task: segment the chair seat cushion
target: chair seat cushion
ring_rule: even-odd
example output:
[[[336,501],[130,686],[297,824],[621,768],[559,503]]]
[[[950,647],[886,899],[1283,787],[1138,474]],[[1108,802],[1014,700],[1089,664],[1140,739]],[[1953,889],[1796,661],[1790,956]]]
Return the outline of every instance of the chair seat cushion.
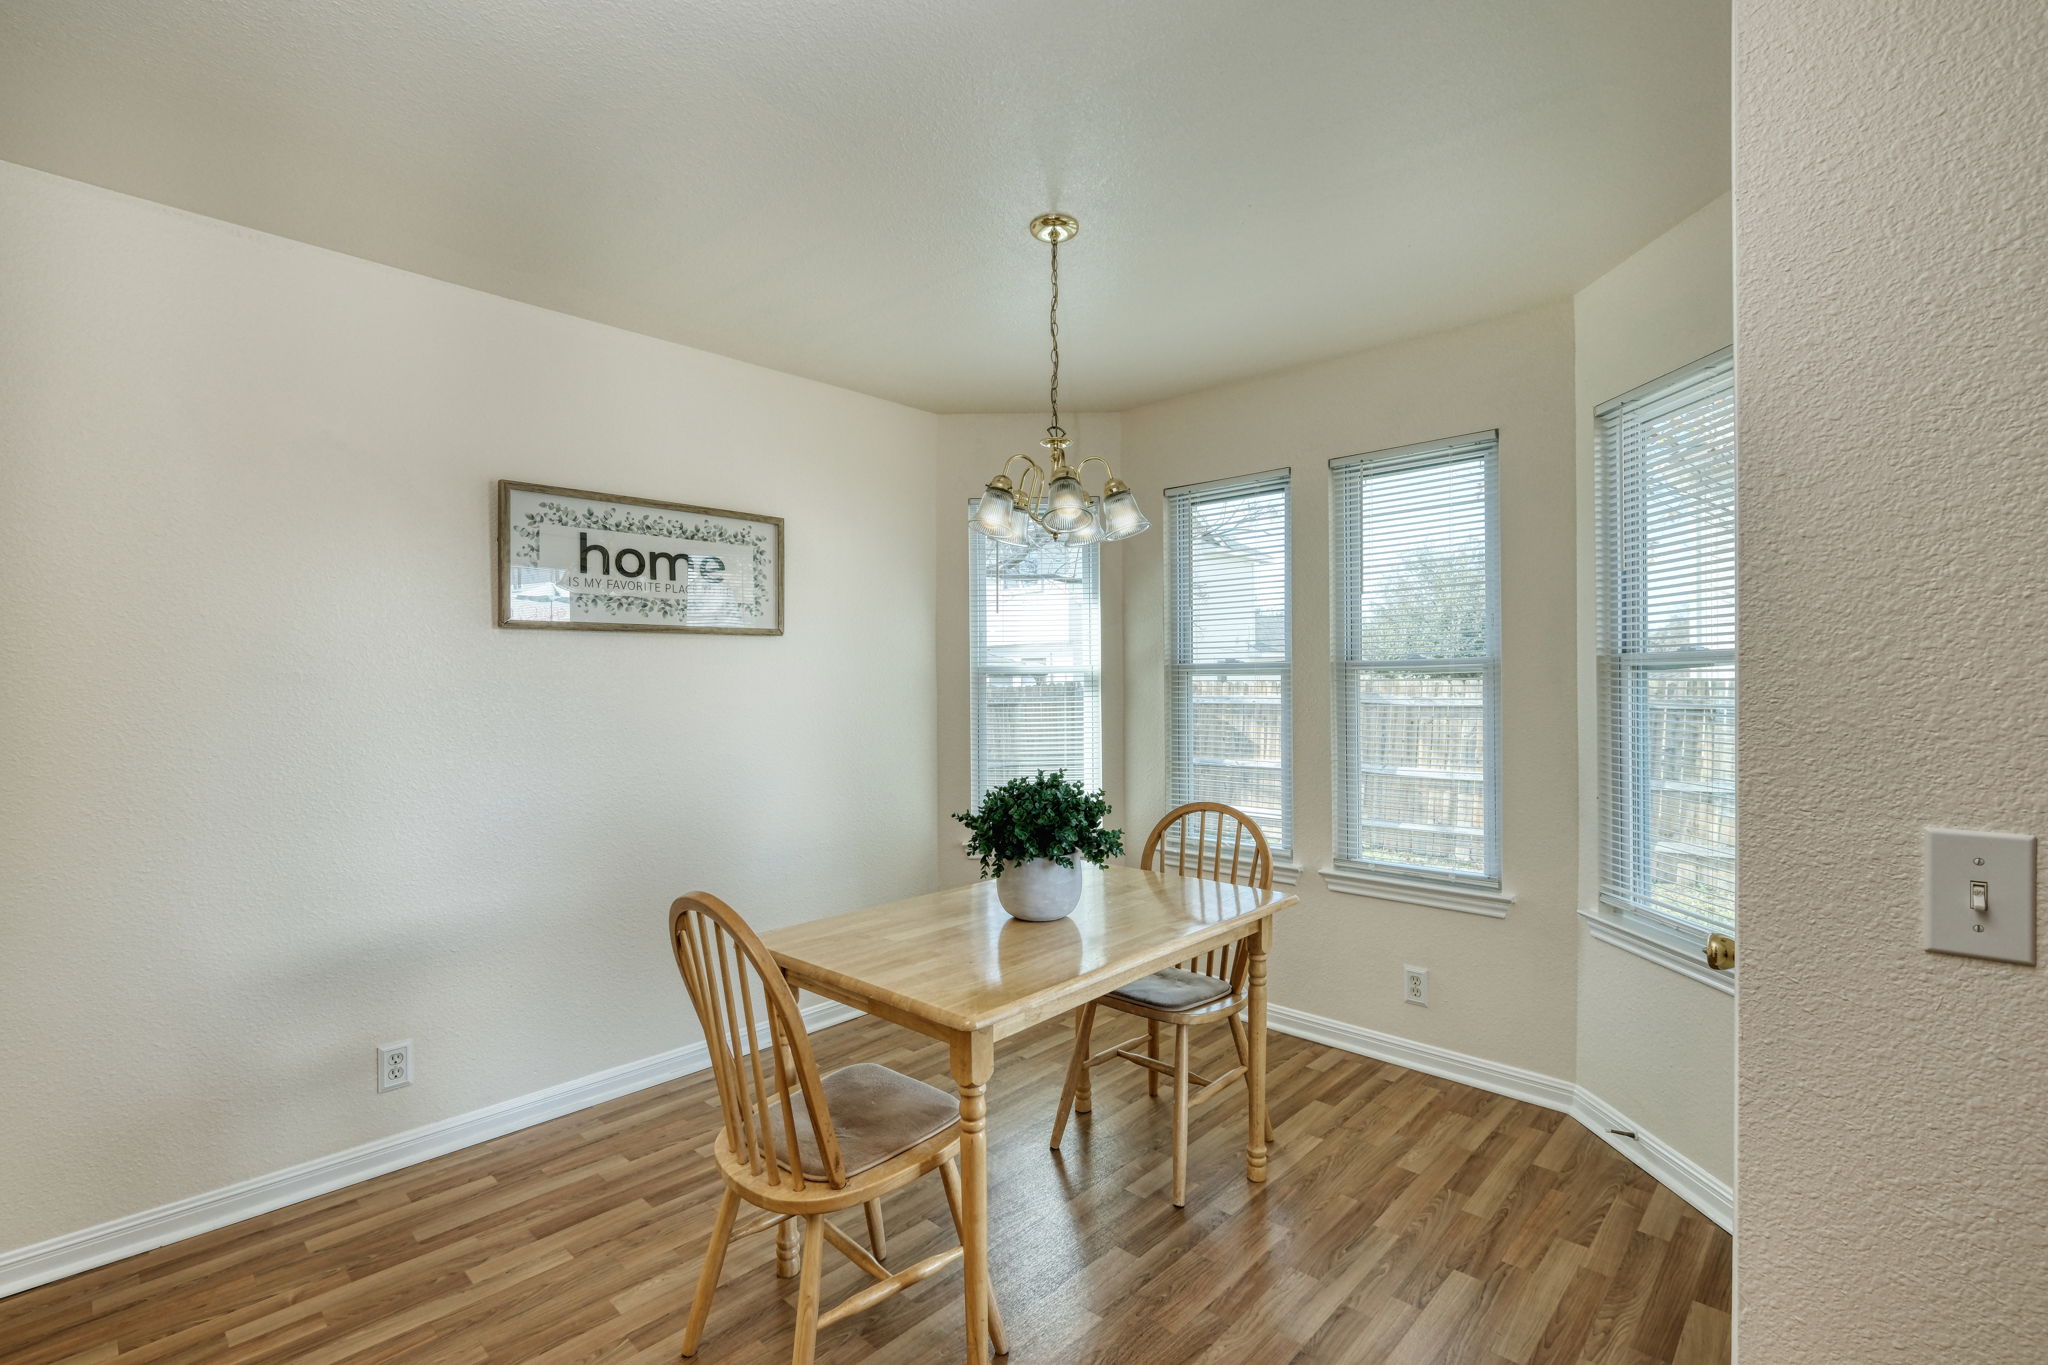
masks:
[[[957,1097],[880,1064],[855,1064],[821,1077],[826,1106],[837,1136],[845,1175],[851,1176],[881,1164],[945,1130],[960,1119]],[[816,1149],[806,1103],[800,1091],[792,1096],[800,1153],[806,1178],[822,1180],[829,1179],[822,1156]],[[778,1153],[786,1153],[786,1144],[780,1140],[781,1116],[775,1113],[772,1125],[778,1136]]]
[[[1132,982],[1112,992],[1110,997],[1154,1009],[1171,1012],[1185,1011],[1225,998],[1230,992],[1229,983],[1218,978],[1180,968],[1168,968]]]

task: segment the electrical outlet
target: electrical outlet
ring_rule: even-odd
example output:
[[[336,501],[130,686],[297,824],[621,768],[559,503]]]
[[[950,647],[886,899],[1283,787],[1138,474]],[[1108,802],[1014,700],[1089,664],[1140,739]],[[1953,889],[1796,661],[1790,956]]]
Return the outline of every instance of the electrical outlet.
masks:
[[[380,1047],[377,1051],[376,1089],[379,1094],[410,1085],[412,1081],[412,1044],[407,1040]]]
[[[1403,966],[1403,997],[1405,1002],[1427,1007],[1429,1003],[1429,994],[1428,969],[1412,966]]]

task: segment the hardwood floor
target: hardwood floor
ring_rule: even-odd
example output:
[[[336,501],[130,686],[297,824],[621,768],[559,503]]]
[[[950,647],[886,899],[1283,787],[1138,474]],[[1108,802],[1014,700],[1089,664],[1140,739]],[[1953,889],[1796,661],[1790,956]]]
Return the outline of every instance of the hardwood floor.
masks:
[[[1188,1207],[1169,1205],[1169,1100],[1149,1100],[1137,1068],[1104,1069],[1096,1078],[1093,1114],[1076,1118],[1061,1156],[1046,1147],[1071,1032],[1062,1018],[1002,1045],[991,1093],[993,1268],[1015,1362],[1329,1363],[1702,1365],[1729,1360],[1730,1237],[1568,1119],[1553,1112],[1276,1034],[1271,1041],[1272,1095],[1279,1138],[1265,1187],[1243,1180],[1243,1104],[1199,1110],[1190,1139]],[[521,1365],[675,1361],[694,1280],[721,1187],[709,1156],[717,1100],[699,1075],[1,1301],[0,1363],[110,1362]],[[955,1361],[962,1333],[959,1271],[951,1270],[820,1337],[819,1365]],[[774,1277],[772,1238],[734,1247],[698,1358],[705,1365],[759,1365],[788,1359],[796,1280]],[[945,1060],[936,1045],[866,1018],[815,1035],[821,1066],[876,1060],[945,1086]],[[952,1233],[936,1180],[888,1200],[890,1263],[903,1266],[949,1243]],[[866,1282],[860,1271],[828,1252],[827,1300]],[[1202,1054],[1229,1049],[1220,1029]],[[841,1220],[860,1238],[858,1210]]]

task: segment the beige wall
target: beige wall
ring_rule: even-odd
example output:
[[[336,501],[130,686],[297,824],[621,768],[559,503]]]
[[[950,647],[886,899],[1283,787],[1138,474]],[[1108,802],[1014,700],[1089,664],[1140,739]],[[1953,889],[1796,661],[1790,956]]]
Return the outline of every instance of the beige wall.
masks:
[[[1562,303],[1126,412],[1122,441],[1131,481],[1151,509],[1169,486],[1288,466],[1293,472],[1294,781],[1301,905],[1279,923],[1273,981],[1278,1004],[1568,1080],[1574,1075],[1577,877],[1573,492],[1575,439],[1571,307]],[[1330,892],[1315,871],[1330,863],[1329,460],[1337,457],[1499,428],[1505,883],[1517,900],[1505,919]],[[1133,810],[1149,820],[1165,809],[1162,536],[1156,533],[1126,546],[1127,778]],[[1432,1001],[1427,1009],[1402,1003],[1399,978],[1404,963],[1430,968]]]
[[[936,658],[937,734],[936,884],[956,886],[979,878],[978,866],[964,854],[965,830],[951,815],[967,809],[971,800],[968,663],[967,506],[1010,455],[1022,452],[1043,460],[1047,453],[1037,445],[1045,430],[1046,413],[942,415],[936,418]],[[1125,799],[1123,671],[1124,562],[1146,542],[1112,542],[1101,547],[1103,762],[1104,787],[1113,808],[1110,824],[1125,826],[1128,845],[1142,839],[1148,817],[1129,811]],[[1068,452],[1074,460],[1099,457],[1122,469],[1121,417],[1117,414],[1063,414],[1063,424],[1074,441]],[[1100,480],[1099,465],[1086,471],[1091,488]]]
[[[0,680],[0,1028],[8,1064],[0,1121],[0,1252],[667,1050],[694,1036],[662,934],[667,901],[693,886],[715,890],[767,925],[926,890],[934,793],[933,533],[921,501],[932,476],[935,418],[906,408],[484,295],[2,164],[0,168],[0,531],[8,584]],[[490,626],[493,481],[505,476],[774,513],[787,518],[787,635],[768,639],[505,631]],[[373,1094],[374,1047],[409,1036],[418,1053],[411,1089]]]
[[[1603,402],[1730,345],[1733,333],[1731,212],[1726,195],[1670,230],[1580,292],[1574,299],[1580,506],[1580,905],[1597,906],[1599,877],[1594,506],[1594,409]],[[1730,995],[1592,937],[1581,929],[1577,1036],[1578,1083],[1727,1183],[1734,1177],[1734,1001]]]
[[[1739,0],[1736,219],[1740,377],[1743,887],[1740,1353],[1751,1362],[2034,1362],[2048,1359],[2048,992],[2039,968],[1930,955],[1921,950],[1922,828],[1941,825],[2048,835],[2048,550],[2048,157],[2048,7],[2035,0],[1902,0],[1881,10],[1847,0]]]

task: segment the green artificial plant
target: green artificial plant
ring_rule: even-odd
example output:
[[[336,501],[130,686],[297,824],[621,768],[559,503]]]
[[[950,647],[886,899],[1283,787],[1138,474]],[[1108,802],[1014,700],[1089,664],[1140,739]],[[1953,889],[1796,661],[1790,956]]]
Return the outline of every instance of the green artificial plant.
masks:
[[[1102,790],[1089,794],[1079,782],[1068,780],[1063,771],[1040,772],[1034,777],[1021,777],[988,790],[977,811],[953,816],[971,831],[966,850],[979,859],[984,877],[1000,878],[1003,868],[1041,858],[1072,868],[1076,856],[1100,867],[1123,853],[1123,835],[1120,829],[1104,829],[1101,822],[1112,810]]]

